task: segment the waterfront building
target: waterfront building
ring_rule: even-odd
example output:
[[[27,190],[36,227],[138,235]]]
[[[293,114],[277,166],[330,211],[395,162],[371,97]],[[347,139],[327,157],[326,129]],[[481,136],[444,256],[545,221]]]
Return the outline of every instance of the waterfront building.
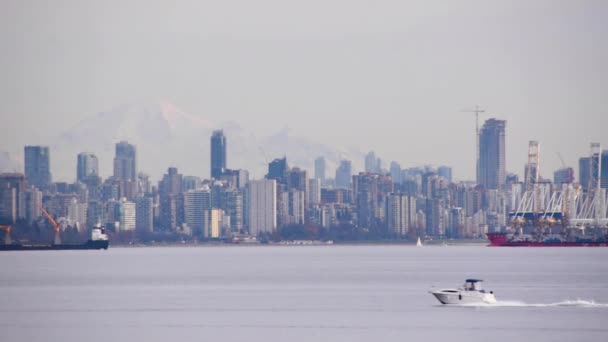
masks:
[[[402,238],[407,236],[412,228],[415,220],[416,210],[416,203],[415,199],[402,193],[390,193],[387,197],[387,225],[389,233],[390,233],[397,237]]]
[[[275,179],[264,179],[260,180],[253,180],[248,183],[248,192],[249,198],[248,202],[249,208],[249,229],[251,235],[257,235],[261,233],[271,233],[276,231],[277,225],[277,184]]]
[[[197,190],[190,190],[184,193],[184,209],[185,223],[189,226],[192,231],[193,236],[198,237],[209,237],[209,224],[211,223],[206,221],[210,218],[211,204],[211,192],[207,189],[199,189]]]

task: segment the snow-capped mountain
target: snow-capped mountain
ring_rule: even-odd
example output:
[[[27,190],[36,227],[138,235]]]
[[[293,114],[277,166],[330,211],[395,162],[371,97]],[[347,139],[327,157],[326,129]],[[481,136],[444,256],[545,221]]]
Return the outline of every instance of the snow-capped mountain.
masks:
[[[352,159],[355,164],[362,159],[362,153],[356,150],[340,150],[291,135],[287,129],[270,136],[259,138],[252,132],[232,122],[217,122],[184,112],[167,101],[151,103],[122,105],[108,111],[101,112],[80,122],[57,136],[51,144],[51,165],[54,179],[73,181],[76,170],[76,155],[81,152],[90,152],[98,156],[101,174],[104,178],[112,174],[115,143],[124,140],[137,146],[138,170],[147,173],[154,179],[159,179],[169,166],[176,166],[182,174],[209,177],[210,137],[214,129],[223,129],[227,139],[228,168],[247,168],[254,177],[262,177],[267,169],[267,162],[275,158],[287,156],[289,165],[308,169],[312,177],[314,159],[319,156],[325,156],[328,166],[327,174],[331,175],[340,158]]]

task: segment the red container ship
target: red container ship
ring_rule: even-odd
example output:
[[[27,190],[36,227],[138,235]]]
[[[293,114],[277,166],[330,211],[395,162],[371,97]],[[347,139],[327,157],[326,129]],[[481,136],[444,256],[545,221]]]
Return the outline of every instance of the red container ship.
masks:
[[[583,237],[565,238],[560,235],[554,235],[542,236],[527,234],[515,234],[503,232],[486,233],[486,235],[490,241],[490,246],[499,247],[608,247],[608,239],[604,236],[596,238]]]

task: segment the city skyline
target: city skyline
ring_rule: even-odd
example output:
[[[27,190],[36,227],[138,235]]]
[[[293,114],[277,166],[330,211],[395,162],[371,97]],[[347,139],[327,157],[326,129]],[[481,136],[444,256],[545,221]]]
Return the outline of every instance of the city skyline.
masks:
[[[255,173],[255,177],[263,177],[263,159],[274,158],[290,153],[270,153],[265,150],[272,146],[280,151],[284,146],[274,143],[273,139],[289,139],[293,141],[288,149],[298,151],[298,146],[291,146],[298,141],[303,141],[310,146],[321,146],[320,150],[327,150],[334,160],[327,165],[330,175],[342,159],[350,159],[356,169],[365,169],[364,156],[373,151],[382,161],[384,168],[390,169],[390,162],[395,161],[402,165],[412,166],[435,165],[433,166],[448,165],[452,166],[455,180],[475,180],[475,156],[473,152],[475,141],[474,126],[468,131],[454,132],[453,139],[458,140],[470,138],[472,145],[459,147],[459,157],[451,156],[455,162],[451,164],[445,160],[422,160],[418,162],[407,163],[402,160],[411,160],[410,155],[415,149],[404,150],[401,158],[390,158],[376,150],[363,145],[359,148],[325,145],[320,145],[304,137],[294,137],[291,131],[286,130],[267,138],[255,138],[253,134],[234,123],[226,123],[214,128],[210,121],[204,121],[204,126],[209,132],[220,130],[239,135],[227,150],[228,154],[239,152],[246,161],[244,166],[239,157],[231,156],[232,160]],[[63,181],[73,181],[72,170],[77,166],[72,157],[65,150],[75,153],[89,151],[99,157],[100,173],[103,176],[113,172],[103,161],[114,156],[107,153],[109,149],[113,149],[115,143],[121,140],[133,141],[127,138],[119,138],[115,140],[107,140],[101,145],[98,140],[80,141],[72,146],[65,145],[73,139],[69,129],[59,138],[50,139],[51,143],[42,143],[38,145],[54,147],[53,159],[56,163],[52,178]],[[588,154],[590,141],[577,140],[577,150],[582,151],[580,155],[568,155],[542,141],[544,148],[542,159],[544,171],[553,171],[563,167],[563,158],[567,166],[575,168],[581,156]],[[200,172],[189,172],[204,176],[211,166],[207,157],[211,147],[204,141],[196,143],[197,151],[178,156],[180,163],[169,163],[183,170],[195,170]],[[523,145],[527,146],[528,141],[513,141],[511,130],[515,129],[510,122],[506,134],[506,172],[523,177],[526,160],[526,149],[514,151],[512,146]],[[176,118],[187,122],[177,125],[170,121],[161,123],[169,127],[180,126],[170,134],[174,136],[180,134],[184,128],[178,128],[193,122],[198,124],[196,117],[183,112],[170,103],[162,102],[159,104],[162,116]],[[0,172],[23,171],[22,146],[10,155],[11,159],[4,168],[0,157]],[[298,165],[314,171],[314,156],[304,157],[300,154]],[[138,163],[150,166],[150,160],[158,160],[156,154],[147,151],[143,156],[139,156]],[[188,139],[182,139],[172,144],[173,150],[192,140],[193,130],[199,126],[193,125],[187,133]],[[139,121],[146,119],[155,120],[155,112],[144,112],[137,116]],[[131,135],[137,140],[149,141],[140,136],[154,134],[153,131],[147,133],[141,130]],[[158,170],[157,175],[150,171],[155,178],[168,165],[156,163],[153,167],[144,168]],[[79,140],[90,135],[90,129],[85,129],[85,134],[76,136]],[[452,145],[440,146],[429,144],[435,146],[434,151],[439,151]],[[487,115],[479,119],[482,123],[491,117]],[[87,147],[82,150],[73,149],[83,144]],[[156,108],[156,104],[142,106],[144,108]],[[464,117],[474,125],[473,120],[464,113]],[[158,149],[158,145],[152,144],[149,150]],[[98,122],[93,121],[89,126],[98,127]],[[600,140],[594,140],[604,146],[608,146]],[[163,112],[167,107],[172,109],[168,112]],[[135,146],[146,146],[135,142]],[[102,113],[90,119],[101,117]],[[470,174],[463,175],[467,169]],[[124,119],[128,120],[129,111]],[[495,117],[504,121],[504,117]],[[517,165],[512,159],[518,159]],[[544,177],[551,177],[548,172]],[[469,160],[472,164],[462,162]],[[174,154],[171,159],[177,160]],[[249,150],[243,154],[244,148]],[[33,145],[32,141],[25,144]],[[119,131],[125,131],[124,126]],[[88,146],[98,146],[96,149]],[[121,136],[128,137],[129,133]],[[339,158],[344,154],[346,158]],[[33,141],[42,141],[38,138]],[[253,159],[253,153],[257,155]]]
[[[327,3],[310,2],[296,6],[297,10],[275,1],[265,1],[257,7],[239,0],[235,4],[149,3],[143,13],[135,3],[127,1],[120,11],[106,11],[101,3],[84,4],[69,0],[50,9],[31,1],[2,3],[0,38],[4,48],[0,70],[5,77],[0,81],[4,96],[0,108],[4,131],[0,138],[0,149],[20,162],[23,144],[55,145],[57,136],[72,135],[82,121],[125,104],[167,99],[198,120],[210,122],[213,128],[224,129],[223,123],[235,123],[261,140],[288,128],[292,137],[304,137],[320,145],[335,147],[341,152],[352,147],[364,154],[373,150],[385,160],[394,160],[405,166],[430,163],[452,165],[456,179],[474,179],[474,115],[463,111],[479,105],[485,112],[481,119],[495,117],[509,122],[506,170],[522,174],[528,140],[540,141],[545,146],[543,160],[549,170],[559,167],[558,151],[570,166],[576,165],[578,156],[587,154],[588,142],[596,141],[608,146],[602,127],[608,126],[608,100],[604,92],[608,71],[605,61],[608,49],[604,36],[608,29],[608,3],[580,1],[491,2],[460,1],[449,4],[430,4],[424,1],[379,2],[374,7],[344,0]],[[143,149],[155,150],[136,141],[139,133],[126,125],[119,131],[108,125],[95,127],[113,141],[102,146],[109,149],[116,140],[128,140]],[[174,150],[176,166],[189,173],[209,166],[183,162]],[[57,166],[74,161],[55,152]],[[104,152],[88,148],[105,164]],[[284,154],[266,151],[270,159]],[[57,169],[56,179],[69,180]],[[89,144],[87,140],[77,139],[74,144]],[[186,141],[190,146],[199,143],[193,138]],[[242,144],[235,140],[229,150]],[[127,120],[134,114],[123,112]],[[149,158],[141,155],[142,164]]]
[[[116,342],[142,340],[308,341],[314,338],[331,341],[399,341],[422,338],[425,342],[518,341],[599,341],[608,330],[602,325],[608,313],[608,71],[608,0],[226,0],[92,0],[1,0],[0,11],[0,250],[3,254],[0,287],[3,291],[1,340]]]
[[[608,150],[602,150],[600,144],[591,143],[591,156],[579,158],[579,172],[588,172],[589,185],[578,202],[579,187],[572,176],[573,169],[562,168],[553,173],[555,185],[549,178],[540,178],[540,144],[536,141],[529,141],[527,170],[532,170],[523,181],[515,175],[505,174],[505,121],[492,118],[484,122],[479,135],[479,173],[477,182],[453,182],[451,166],[429,167],[404,167],[392,161],[389,170],[382,168],[381,159],[372,151],[364,156],[365,170],[353,170],[351,161],[342,159],[333,178],[321,178],[325,168],[315,166],[314,178],[304,169],[290,164],[286,156],[268,162],[265,179],[250,179],[248,170],[226,168],[226,146],[229,139],[222,131],[212,130],[210,142],[211,173],[218,173],[209,178],[181,174],[175,166],[169,166],[156,187],[146,173],[137,172],[137,147],[125,140],[115,143],[114,174],[104,180],[98,173],[98,158],[92,153],[80,153],[76,156],[78,181],[74,183],[51,182],[51,152],[47,146],[24,146],[28,175],[17,173],[0,173],[0,222],[30,224],[37,220],[35,208],[44,206],[63,223],[64,228],[74,225],[77,230],[103,222],[114,232],[125,232],[144,239],[154,233],[171,232],[192,238],[216,239],[247,234],[263,237],[296,234],[320,234],[322,228],[326,234],[338,234],[341,225],[356,227],[351,239],[360,234],[369,238],[403,239],[421,236],[460,238],[479,238],[490,232],[500,232],[513,223],[511,214],[537,212],[534,208],[562,200],[578,204],[559,208],[573,217],[562,223],[588,222],[589,217],[605,217],[604,200],[608,176],[601,164],[608,164]],[[323,158],[317,157],[314,164],[323,164]],[[594,208],[594,213],[584,208]]]
[[[145,170],[138,170],[136,165],[139,161],[136,156],[138,148],[136,144],[132,144],[124,140],[115,142],[116,153],[120,152],[120,157],[113,157],[113,171],[107,175],[102,174],[99,170],[104,165],[99,161],[96,152],[80,152],[76,155],[75,164],[76,171],[70,180],[53,178],[52,181],[66,182],[81,181],[79,173],[84,163],[83,158],[94,158],[93,176],[102,178],[113,176],[119,180],[125,178],[129,180],[137,178],[137,173],[142,172],[152,179],[161,180],[162,174],[155,175]],[[492,162],[501,165],[500,176],[494,182],[502,179],[503,183],[507,174],[516,174],[525,183],[526,172],[525,174],[526,164],[521,165],[521,172],[513,171],[504,168],[505,150],[508,150],[508,144],[505,140],[505,120],[498,120],[492,118],[485,121],[480,133],[481,139],[498,139],[498,137],[484,138],[485,126],[490,123],[491,131],[495,131],[494,122],[502,123],[501,141],[493,141],[481,145],[478,158],[486,158],[500,151],[500,157]],[[394,174],[392,168],[396,166],[401,169],[402,165],[398,162],[391,160],[384,160],[376,155],[374,151],[370,151],[364,155],[362,154],[361,160],[346,158],[339,159],[339,165],[344,161],[351,163],[351,173],[365,172],[380,173],[380,171],[390,173],[396,181],[400,181],[400,176]],[[203,178],[210,177],[218,179],[223,172],[229,170],[226,166],[226,161],[228,152],[226,148],[226,137],[222,130],[213,130],[210,136],[208,164],[212,166],[214,158],[218,158],[219,167],[218,174],[213,177],[213,167],[210,174],[192,174]],[[576,164],[569,165],[562,164],[555,169],[548,169],[541,157],[543,168],[540,175],[544,179],[552,179],[555,173],[567,167],[573,168],[575,180],[586,182],[587,176],[579,172],[587,166],[580,163],[582,159],[588,160],[587,154],[576,157]],[[429,163],[414,165],[403,165],[403,169],[422,167],[433,167],[440,171],[447,168],[450,176],[443,176],[452,181],[453,169],[452,165]],[[321,155],[310,158],[309,168],[303,168],[312,174],[318,171],[317,166],[319,159],[325,160],[325,156]],[[38,146],[26,145],[25,150],[32,149],[42,149],[45,154],[53,154],[48,146],[42,145]],[[323,160],[324,172],[331,175],[340,170],[340,165],[330,169]],[[473,181],[484,185],[486,180],[474,179],[474,177],[465,179],[454,179],[458,181]],[[0,173],[25,172],[13,169],[0,170]],[[215,140],[217,146],[218,156],[213,155],[213,146]],[[167,164],[163,168],[172,167],[182,168],[172,164]],[[488,150],[486,146],[488,143],[492,145],[498,144]],[[265,174],[259,174],[255,179],[264,178]],[[370,159],[374,164],[374,169],[370,170]],[[53,173],[52,166],[48,175],[49,179]],[[601,143],[600,148],[604,151],[608,151]],[[290,166],[301,167],[297,164],[290,164]],[[288,163],[289,155],[284,155]],[[275,163],[282,158],[274,158]],[[158,154],[155,159],[160,159]],[[47,164],[51,161],[44,160]],[[378,169],[382,165],[382,170]],[[495,151],[491,150],[499,148]]]

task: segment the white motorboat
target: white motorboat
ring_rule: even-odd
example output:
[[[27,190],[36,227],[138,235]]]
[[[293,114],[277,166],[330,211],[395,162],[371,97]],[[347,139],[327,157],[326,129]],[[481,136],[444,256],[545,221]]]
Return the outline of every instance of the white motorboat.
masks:
[[[443,289],[429,292],[432,294],[443,304],[460,304],[483,303],[487,303],[489,304],[496,303],[496,299],[492,291],[487,291],[482,288],[481,284],[482,280],[478,279],[466,279],[464,285],[457,289]]]

